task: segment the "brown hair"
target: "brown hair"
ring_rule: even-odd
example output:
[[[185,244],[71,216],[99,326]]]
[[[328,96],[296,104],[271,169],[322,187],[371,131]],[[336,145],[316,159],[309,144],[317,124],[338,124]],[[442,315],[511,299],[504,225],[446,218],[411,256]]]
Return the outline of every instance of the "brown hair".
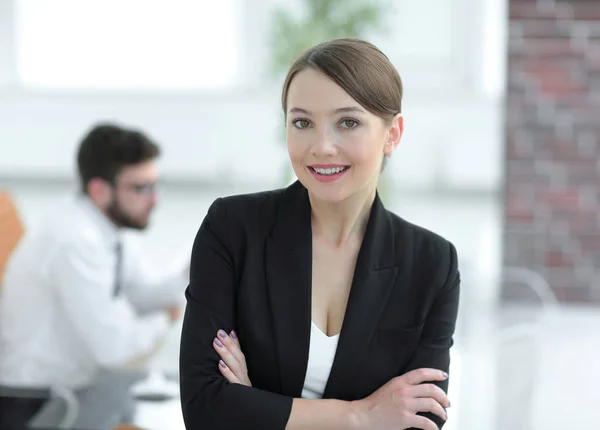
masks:
[[[296,74],[307,68],[311,68],[323,73],[331,79],[342,88],[365,109],[387,121],[391,121],[394,116],[401,112],[401,104],[403,92],[402,81],[397,71],[386,55],[371,43],[361,40],[349,38],[342,38],[325,42],[310,48],[298,57],[291,67],[284,82],[282,93],[282,107],[285,114],[287,110],[287,100],[290,85]]]
[[[96,177],[101,178],[113,184],[117,176],[124,167],[141,163],[155,159],[160,155],[160,148],[153,140],[141,131],[131,129],[112,123],[99,123],[91,128],[81,140],[77,155],[77,164],[82,191],[87,194],[89,182]]]

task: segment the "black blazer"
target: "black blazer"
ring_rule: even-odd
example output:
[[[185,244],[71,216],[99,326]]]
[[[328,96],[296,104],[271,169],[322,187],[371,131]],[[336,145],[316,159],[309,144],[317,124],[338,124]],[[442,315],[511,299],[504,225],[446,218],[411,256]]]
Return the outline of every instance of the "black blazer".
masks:
[[[286,189],[217,199],[210,207],[194,241],[180,352],[180,377],[183,414],[187,430],[244,429],[283,430],[289,418],[293,399],[301,396],[307,366],[311,324],[311,276],[312,254],[311,213],[307,190],[297,181]],[[387,211],[378,196],[373,205],[358,258],[346,312],[332,369],[323,397],[344,400],[356,400],[366,397],[391,379],[416,368],[427,367],[448,371],[459,300],[459,278],[456,251],[453,245],[436,234],[414,225]],[[218,329],[236,330],[246,359],[252,387],[227,383],[218,370],[218,356],[211,345]],[[443,420],[427,413],[441,428]],[[447,391],[447,380],[437,384]]]

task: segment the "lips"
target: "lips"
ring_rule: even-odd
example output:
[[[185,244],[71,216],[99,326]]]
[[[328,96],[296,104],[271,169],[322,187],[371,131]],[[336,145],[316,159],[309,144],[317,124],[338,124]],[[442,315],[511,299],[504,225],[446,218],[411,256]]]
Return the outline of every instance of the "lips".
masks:
[[[311,165],[307,167],[315,179],[321,182],[333,182],[337,180],[343,176],[351,167],[347,165],[331,164],[326,165]]]

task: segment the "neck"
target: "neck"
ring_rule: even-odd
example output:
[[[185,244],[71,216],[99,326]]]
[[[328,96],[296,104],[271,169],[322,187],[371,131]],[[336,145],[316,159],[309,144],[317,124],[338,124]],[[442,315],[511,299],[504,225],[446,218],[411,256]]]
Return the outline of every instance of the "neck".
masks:
[[[110,209],[110,207],[102,207],[95,199],[88,195],[86,197],[92,206],[98,211],[100,215],[107,219],[116,229],[122,229],[122,224],[118,222],[118,220],[113,212],[115,211]]]
[[[333,246],[338,247],[342,246],[350,241],[358,240],[362,240],[367,226],[369,216],[376,194],[376,188],[357,193],[343,201],[333,203],[321,201],[309,195],[312,213],[312,225],[313,235],[326,241]]]

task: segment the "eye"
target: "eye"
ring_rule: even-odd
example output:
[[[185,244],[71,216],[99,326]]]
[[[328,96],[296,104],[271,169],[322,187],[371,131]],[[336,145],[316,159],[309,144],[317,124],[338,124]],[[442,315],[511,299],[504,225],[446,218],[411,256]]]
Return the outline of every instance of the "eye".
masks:
[[[292,123],[294,126],[295,127],[299,129],[303,129],[309,127],[310,125],[309,121],[305,119],[295,119],[297,120],[293,120]]]
[[[345,129],[352,129],[358,126],[358,122],[356,120],[350,119],[343,119],[340,123],[341,127]]]

